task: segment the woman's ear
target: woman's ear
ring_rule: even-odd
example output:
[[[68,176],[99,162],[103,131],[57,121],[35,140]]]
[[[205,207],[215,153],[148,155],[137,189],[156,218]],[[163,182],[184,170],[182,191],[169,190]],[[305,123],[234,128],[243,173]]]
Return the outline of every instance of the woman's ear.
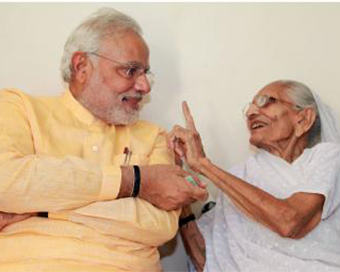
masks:
[[[310,130],[314,123],[316,118],[316,114],[313,108],[309,107],[302,110],[298,113],[295,129],[295,136],[299,138]]]
[[[71,61],[71,68],[73,80],[77,82],[79,84],[84,84],[88,78],[90,73],[91,64],[86,53],[79,51],[78,51],[73,54]]]

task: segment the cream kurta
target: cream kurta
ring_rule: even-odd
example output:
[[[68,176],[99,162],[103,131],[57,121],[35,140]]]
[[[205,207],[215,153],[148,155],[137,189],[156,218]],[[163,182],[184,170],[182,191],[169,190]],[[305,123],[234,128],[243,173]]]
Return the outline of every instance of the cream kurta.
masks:
[[[138,198],[129,198],[114,200],[119,192],[121,176],[120,166],[125,160],[124,148],[127,147],[132,153],[130,164],[146,165],[151,164],[171,164],[174,160],[167,150],[164,132],[158,127],[142,120],[131,126],[110,126],[95,118],[75,100],[69,91],[57,98],[34,98],[16,90],[6,90],[0,94],[0,211],[19,213],[41,211],[49,211],[49,219],[35,217],[9,226],[0,233],[0,271],[99,271],[116,271],[128,270],[135,271],[150,270],[155,271],[160,270],[159,257],[157,247],[173,237],[177,231],[178,211],[165,212]]]

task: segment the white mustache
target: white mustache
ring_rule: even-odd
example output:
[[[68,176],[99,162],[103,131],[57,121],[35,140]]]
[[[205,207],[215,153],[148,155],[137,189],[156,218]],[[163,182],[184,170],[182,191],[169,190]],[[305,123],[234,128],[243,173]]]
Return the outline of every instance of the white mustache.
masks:
[[[123,100],[135,99],[139,101],[143,100],[144,96],[142,93],[139,92],[134,95],[124,95],[122,100],[125,101]]]

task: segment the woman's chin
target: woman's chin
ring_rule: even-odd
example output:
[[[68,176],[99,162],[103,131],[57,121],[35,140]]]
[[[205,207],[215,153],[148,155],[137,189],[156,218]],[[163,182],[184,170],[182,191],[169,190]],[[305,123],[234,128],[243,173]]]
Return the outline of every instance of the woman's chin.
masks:
[[[259,143],[259,139],[256,138],[258,137],[255,137],[251,136],[249,140],[249,142],[250,144],[255,146]]]
[[[263,146],[262,142],[259,138],[255,137],[251,137],[249,140],[249,143],[253,146],[257,148],[261,148]]]

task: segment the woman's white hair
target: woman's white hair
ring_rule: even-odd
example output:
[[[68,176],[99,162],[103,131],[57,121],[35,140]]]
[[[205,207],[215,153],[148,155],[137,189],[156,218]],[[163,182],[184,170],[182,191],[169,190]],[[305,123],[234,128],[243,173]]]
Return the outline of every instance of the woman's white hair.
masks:
[[[321,141],[321,124],[318,107],[314,97],[313,92],[309,88],[309,87],[302,83],[297,81],[289,80],[280,80],[276,82],[284,86],[284,90],[286,90],[289,97],[296,106],[297,108],[301,110],[308,107],[312,108],[316,114],[316,118],[313,125],[308,134],[308,147],[312,147]]]
[[[142,30],[138,23],[132,18],[112,8],[102,8],[91,15],[76,28],[71,34],[67,40],[64,47],[64,51],[61,62],[60,69],[64,82],[69,83],[71,78],[72,70],[71,60],[74,53],[78,51],[89,52],[94,52],[98,51],[100,47],[100,43],[104,38],[113,36],[128,31],[132,31],[142,36]]]

